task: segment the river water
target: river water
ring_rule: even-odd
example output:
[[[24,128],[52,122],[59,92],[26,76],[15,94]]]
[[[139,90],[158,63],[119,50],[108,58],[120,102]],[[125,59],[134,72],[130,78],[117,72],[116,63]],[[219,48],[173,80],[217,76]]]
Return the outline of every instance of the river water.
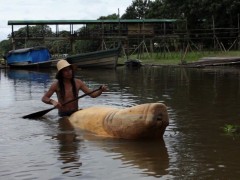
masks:
[[[240,125],[240,72],[238,68],[223,67],[217,68],[190,69],[167,67],[142,67],[138,69],[133,69],[125,67],[118,67],[117,70],[80,70],[76,71],[76,77],[80,78],[92,89],[98,88],[102,84],[106,84],[110,90],[97,98],[85,97],[79,100],[81,108],[97,105],[108,105],[122,108],[144,103],[159,102],[164,103],[168,108],[170,121],[162,140],[128,140],[101,138],[72,129],[66,120],[57,116],[57,110],[52,110],[43,117],[38,119],[23,119],[22,116],[52,107],[41,102],[41,98],[43,94],[54,80],[55,70],[42,71],[9,70],[1,69],[0,88],[0,122],[0,180],[47,179],[75,179],[98,180],[112,179],[116,180],[129,179],[133,180],[172,179],[238,179],[240,175],[240,158],[239,153],[240,141],[239,137],[229,135],[224,132],[223,127],[227,124]]]

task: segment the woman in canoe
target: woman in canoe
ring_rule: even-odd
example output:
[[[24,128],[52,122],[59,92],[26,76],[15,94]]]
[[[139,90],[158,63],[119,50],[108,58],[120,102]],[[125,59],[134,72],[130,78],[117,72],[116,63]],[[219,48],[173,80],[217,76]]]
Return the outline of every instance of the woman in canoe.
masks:
[[[57,71],[56,77],[57,81],[53,82],[49,89],[44,95],[42,98],[42,101],[47,104],[50,104],[58,108],[58,112],[59,116],[69,116],[73,113],[77,111],[78,111],[78,100],[74,101],[63,106],[62,104],[63,104],[69,101],[77,98],[79,93],[79,90],[81,90],[85,93],[89,93],[92,92],[86,85],[82,80],[74,78],[73,66],[70,64],[65,60],[59,60],[57,64],[57,68],[58,72]],[[100,96],[103,92],[107,90],[107,87],[104,85],[102,85],[101,88],[93,93],[92,93],[88,95],[92,97],[93,98]],[[57,96],[57,100],[51,99],[51,97],[55,92]]]

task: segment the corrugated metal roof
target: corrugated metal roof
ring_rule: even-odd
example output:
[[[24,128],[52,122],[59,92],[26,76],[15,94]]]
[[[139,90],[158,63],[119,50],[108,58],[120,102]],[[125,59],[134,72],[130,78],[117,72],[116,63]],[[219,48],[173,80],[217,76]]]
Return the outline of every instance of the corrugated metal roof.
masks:
[[[117,20],[119,19],[115,19],[113,20],[10,20],[8,21],[8,25],[48,25],[58,25],[75,24],[96,24],[103,23],[107,24],[124,23],[160,23],[167,22],[172,23],[180,20],[176,19],[123,19]]]

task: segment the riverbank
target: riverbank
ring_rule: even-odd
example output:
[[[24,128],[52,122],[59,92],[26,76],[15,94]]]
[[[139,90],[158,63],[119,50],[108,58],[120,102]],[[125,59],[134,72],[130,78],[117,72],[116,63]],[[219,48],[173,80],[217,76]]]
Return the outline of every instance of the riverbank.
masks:
[[[142,65],[151,66],[172,66],[176,67],[183,66],[185,67],[190,64],[191,65],[195,63],[198,64],[198,61],[204,59],[211,59],[215,61],[218,60],[235,59],[240,59],[240,51],[225,51],[227,52],[219,51],[200,51],[202,52],[196,51],[192,51],[184,54],[182,54],[178,52],[158,53],[144,53],[140,55],[131,55],[127,58],[130,59],[137,59],[141,61]],[[124,66],[127,59],[126,55],[118,58],[118,66]],[[9,68],[5,65],[4,65],[3,61],[1,61],[0,68]],[[228,64],[232,64],[236,63],[229,62]],[[214,64],[212,65],[218,65],[218,63]],[[220,64],[223,65],[225,64]]]
[[[225,58],[236,58],[240,57],[240,51],[189,51],[191,52],[183,53],[176,52],[154,53],[144,53],[140,55],[130,55],[128,58],[127,57],[123,57],[119,58],[118,63],[120,64],[124,64],[124,62],[128,59],[136,59],[141,60],[142,64],[153,65],[163,65],[161,66],[168,65],[176,66],[180,65],[197,62],[199,60],[208,58],[214,58],[218,59]]]

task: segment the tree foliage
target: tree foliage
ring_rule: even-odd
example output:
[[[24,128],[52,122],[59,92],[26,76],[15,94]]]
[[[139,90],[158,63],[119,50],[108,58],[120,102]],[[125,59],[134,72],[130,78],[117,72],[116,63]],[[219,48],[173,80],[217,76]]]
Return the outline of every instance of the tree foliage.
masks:
[[[126,11],[122,16],[121,18],[124,19],[142,19],[147,17],[150,12],[150,9],[151,5],[153,2],[149,0],[136,0],[132,1],[132,4],[128,7],[127,7]]]
[[[206,27],[208,26],[212,26],[213,20],[214,18],[216,27],[237,27],[238,21],[238,16],[240,13],[240,1],[234,0],[221,0],[223,1],[215,0],[190,0],[192,1],[186,0],[157,0],[153,1],[145,0],[133,0],[131,6],[127,7],[126,12],[122,15],[121,19],[130,19],[153,18],[162,18],[179,19],[183,19],[181,18],[187,19],[189,28],[193,28],[196,26],[202,25]]]
[[[118,19],[119,18],[117,14],[116,13],[106,16],[102,16],[99,18],[97,19],[100,20],[113,19]]]
[[[10,49],[12,48],[10,39],[6,40],[4,40],[0,42],[0,54],[5,55],[8,51],[12,50]]]

